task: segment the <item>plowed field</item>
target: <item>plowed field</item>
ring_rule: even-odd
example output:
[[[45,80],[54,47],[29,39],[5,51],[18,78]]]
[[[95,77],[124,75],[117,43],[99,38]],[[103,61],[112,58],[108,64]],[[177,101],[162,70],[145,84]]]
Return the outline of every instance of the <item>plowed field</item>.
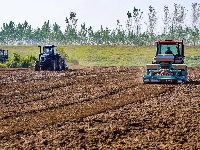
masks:
[[[36,72],[26,69],[0,70],[0,149],[102,149],[200,149],[200,68],[188,68],[188,83],[184,84],[143,84],[141,79],[145,69],[141,67],[81,67],[79,68],[74,68],[68,72],[54,72],[46,71]]]

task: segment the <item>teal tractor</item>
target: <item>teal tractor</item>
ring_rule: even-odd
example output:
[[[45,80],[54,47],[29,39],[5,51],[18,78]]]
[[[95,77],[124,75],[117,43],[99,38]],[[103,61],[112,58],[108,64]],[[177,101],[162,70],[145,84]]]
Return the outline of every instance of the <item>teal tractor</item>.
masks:
[[[53,45],[44,45],[46,46],[41,47],[43,46],[38,46],[40,49],[39,58],[40,59],[35,62],[35,71],[45,70],[54,71],[68,70],[68,66],[67,66],[65,58],[62,57],[57,51],[57,46]]]
[[[187,66],[184,62],[184,57],[185,59],[184,52],[184,46],[183,41],[175,40],[159,40],[155,42],[157,47],[156,50],[156,55],[153,59],[152,64],[147,64],[146,67],[146,72],[143,76],[143,82],[146,83],[186,83],[187,79]]]
[[[5,63],[7,61],[8,57],[8,50],[6,50],[0,49],[0,61],[1,63]]]

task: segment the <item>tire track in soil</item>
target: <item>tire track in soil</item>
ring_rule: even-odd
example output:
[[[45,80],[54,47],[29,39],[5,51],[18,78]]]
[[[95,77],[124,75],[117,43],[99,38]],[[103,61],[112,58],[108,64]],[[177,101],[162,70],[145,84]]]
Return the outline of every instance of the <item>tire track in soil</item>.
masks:
[[[1,95],[1,101],[2,105],[0,107],[3,107],[18,106],[22,104],[31,103],[29,102],[34,102],[46,99],[55,95],[55,93],[52,93],[48,95],[45,93],[41,96],[42,95],[37,96],[36,94],[41,94],[41,92],[45,92],[49,93],[49,91],[53,91],[55,92],[56,88],[58,91],[62,88],[65,88],[74,84],[76,83],[74,82],[64,83],[59,84],[59,82],[54,84],[53,83],[53,87],[52,85],[48,85],[48,87],[44,88],[39,88],[42,86],[33,87],[32,86],[33,90],[25,90],[29,87],[24,86],[22,91],[13,92],[12,94],[5,95]],[[25,99],[28,97],[32,97],[34,99]],[[30,95],[31,93],[33,95]],[[45,86],[47,85],[46,83]],[[29,95],[27,95],[28,93]],[[13,100],[14,98],[14,102]],[[23,98],[23,102],[22,100]],[[12,104],[11,102],[12,100]]]
[[[11,113],[13,112],[13,115],[5,115],[1,114],[0,120],[2,120],[12,117],[18,117],[25,114],[30,114],[44,111],[56,109],[58,108],[67,106],[81,103],[94,100],[97,99],[103,98],[108,96],[111,95],[117,94],[118,91],[124,90],[128,88],[130,88],[130,85],[129,87],[119,88],[120,89],[115,89],[115,91],[107,91],[107,93],[100,95],[97,96],[92,98],[87,98],[79,100],[73,102],[69,101],[69,103],[59,104],[55,106],[52,106],[44,108],[38,109],[40,108],[36,109],[31,107],[33,106],[27,106],[31,109],[24,108],[25,107],[24,105],[24,107],[20,105],[20,102],[18,105],[14,105],[18,107],[17,108],[13,107],[13,108],[9,106],[9,108],[3,107],[5,108],[1,109],[3,113],[7,112],[5,110],[9,109],[13,110],[8,112]],[[19,106],[22,107],[27,111],[24,112],[20,110],[20,113],[17,112],[17,110]],[[39,100],[42,100],[47,99],[48,101],[51,100],[46,98],[51,98],[52,100],[52,95],[48,95],[50,96],[40,99]],[[31,102],[36,102],[33,100],[31,100]],[[27,103],[29,102],[25,102],[25,104]],[[36,100],[37,101],[38,101],[38,99]],[[135,84],[134,86],[136,86]]]
[[[96,101],[89,101],[72,105],[66,106],[62,106],[62,108],[60,108],[44,111],[46,112],[36,112],[33,114],[26,114],[22,116],[17,117],[16,119],[12,118],[9,118],[5,120],[1,121],[0,126],[5,128],[0,129],[1,133],[0,136],[2,137],[6,135],[9,135],[22,132],[22,131],[32,130],[36,129],[39,130],[44,126],[46,126],[51,125],[56,123],[60,123],[74,119],[78,119],[82,118],[96,114],[112,109],[116,109],[123,106],[134,102],[135,101],[140,101],[140,103],[146,99],[152,97],[156,97],[155,96],[165,92],[169,89],[167,88],[163,88],[158,91],[154,92],[154,94],[151,94],[152,90],[148,93],[152,95],[150,96],[146,95],[146,94],[141,97],[141,93],[144,89],[145,86],[143,84],[139,84],[137,87],[137,92],[135,93],[131,93],[127,98],[126,93],[127,93],[125,88],[125,90],[120,92],[119,94],[119,98],[116,104],[116,98],[112,99],[113,95],[110,95],[107,96],[102,98],[96,99],[94,100]],[[122,99],[120,101],[120,93],[124,93],[121,96]],[[134,94],[134,98],[129,96],[131,95]],[[139,89],[142,90],[138,93],[137,93]],[[117,94],[119,93],[114,93],[114,95]]]
[[[12,114],[14,114],[14,116],[19,116],[18,112],[23,113],[29,113],[33,112],[34,113],[37,111],[44,111],[48,109],[54,109],[61,106],[70,105],[74,103],[74,102],[78,104],[79,100],[74,101],[73,98],[74,100],[73,96],[74,92],[71,92],[71,95],[67,96],[70,97],[68,101],[60,103],[56,102],[56,105],[50,106],[51,107],[45,106],[44,107],[46,108],[38,107],[36,110],[34,106],[35,105],[41,106],[43,104],[37,103],[34,102],[38,101],[42,101],[40,102],[46,105],[46,103],[50,103],[54,101],[54,99],[59,99],[55,96],[59,95],[60,98],[63,95],[67,95],[64,93],[60,93],[60,87],[63,88],[63,83],[61,83],[61,86],[54,85],[52,88],[48,87],[48,89],[51,89],[51,94],[43,94],[46,95],[45,97],[41,96],[40,95],[38,99],[36,95],[32,96],[29,95],[29,97],[35,97],[35,99],[31,100],[23,100],[23,102],[21,103],[15,99],[16,102],[13,104],[6,107],[3,107],[1,112],[3,113],[2,115],[1,113],[2,119],[5,118],[12,117],[11,113]],[[81,99],[80,102],[90,100],[90,98],[86,98],[88,97]],[[102,92],[103,95],[97,95],[96,98],[105,96],[104,95]],[[85,94],[88,95],[88,96],[92,94],[90,90],[89,92]],[[112,91],[110,92],[108,89],[105,94],[112,93]],[[90,77],[85,77],[86,78],[84,78],[87,82]],[[77,87],[74,87],[75,88],[71,90],[73,91],[76,91]],[[72,81],[77,84],[80,81]],[[9,115],[4,115],[7,111]],[[118,91],[121,89],[121,88],[117,89],[114,89]],[[26,112],[22,112],[21,110],[26,110]],[[56,90],[52,91],[53,88],[54,90],[54,86]],[[97,78],[102,78],[102,76],[101,76]],[[13,105],[15,106],[13,107],[9,107]],[[82,81],[84,83],[80,83],[82,84],[86,83]],[[125,81],[128,82],[129,84],[129,81]],[[23,90],[22,92],[19,93],[23,93]],[[77,85],[80,86],[80,84]],[[96,93],[95,90],[94,93]],[[70,84],[72,83],[71,81]],[[45,86],[44,88],[46,89]],[[47,89],[46,91],[48,92]],[[21,108],[23,109],[18,109]],[[28,108],[30,109],[25,109]],[[111,79],[110,81],[112,81]],[[66,84],[65,82],[64,84]],[[72,85],[74,85],[73,83]],[[94,84],[93,86],[95,86]],[[33,91],[32,93],[34,93]],[[95,99],[94,97],[93,99]],[[48,99],[49,98],[51,99]],[[46,101],[48,102],[45,102]]]
[[[80,72],[72,74],[76,76],[68,76],[65,78],[61,78],[59,81],[58,79],[54,80],[46,78],[43,80],[39,82],[34,82],[38,80],[36,80],[34,79],[33,81],[24,83],[15,83],[8,86],[2,86],[2,92],[0,93],[1,99],[1,103],[3,104],[7,104],[11,101],[9,100],[15,99],[15,103],[12,105],[15,105],[19,103],[17,99],[18,96],[19,98],[20,99],[25,98],[27,97],[27,93],[37,93],[41,91],[45,91],[50,92],[48,91],[54,89],[58,88],[58,90],[60,90],[59,88],[61,88],[75,84],[77,84],[78,81],[80,85],[82,81],[76,79],[79,77],[83,77],[84,74],[85,75],[83,79],[86,80],[91,77],[89,76],[88,78],[88,74],[89,75],[95,75],[95,73],[89,73],[91,72],[83,73]],[[32,97],[34,95],[28,95],[28,97]],[[14,89],[19,89],[17,90],[12,90]],[[6,102],[3,101],[6,100]],[[23,100],[23,101],[27,102],[24,100]],[[76,81],[73,81],[74,80]],[[51,82],[52,81],[54,82]]]
[[[186,87],[184,85],[169,85],[170,89],[165,91],[159,95],[155,97],[150,97],[150,99],[145,99],[143,103],[147,103],[144,105],[141,104],[137,105],[138,101],[136,101],[131,104],[126,105],[112,110],[106,111],[106,113],[102,112],[99,116],[105,116],[103,117],[97,117],[98,114],[86,117],[80,120],[75,123],[76,126],[73,129],[81,133],[76,136],[83,136],[79,141],[72,141],[66,145],[74,143],[79,143],[67,148],[74,148],[81,145],[87,149],[90,144],[90,148],[95,148],[99,146],[100,142],[104,143],[101,148],[108,149],[127,149],[143,148],[155,147],[159,148],[168,147],[164,143],[170,142],[170,139],[166,139],[165,135],[161,133],[165,131],[165,134],[169,135],[171,131],[168,133],[169,129],[174,127],[175,122],[174,113],[173,109],[166,110],[168,109],[167,103],[169,99],[177,94],[174,88]],[[174,140],[184,143],[184,139],[187,141],[187,137],[180,136],[175,132]],[[132,104],[140,108],[140,110],[133,113],[136,116],[128,116],[132,113],[126,111],[133,109],[134,106]],[[190,145],[184,144],[184,147],[190,148],[195,148],[198,142],[193,141]],[[179,149],[183,149],[183,145],[177,145],[177,143],[171,143],[171,147],[179,147]],[[150,141],[156,134],[156,141]],[[135,137],[135,141],[130,141],[131,137]],[[160,105],[155,103],[162,103],[159,111],[158,107]],[[145,110],[143,115],[141,109],[145,109],[149,110],[147,111]],[[180,129],[179,133],[184,132],[185,129]],[[174,104],[171,100],[168,102]],[[50,140],[56,141],[56,139],[52,139]],[[66,124],[64,122],[63,126]],[[88,142],[89,144],[84,144]],[[177,109],[176,106],[174,109]],[[195,120],[195,117],[192,118]],[[163,99],[159,99],[162,97]],[[112,117],[109,116],[112,115]]]
[[[25,88],[23,87],[22,89],[26,89],[30,90],[25,93],[24,91],[19,91],[13,93],[15,94],[11,94],[12,97],[12,95],[16,97],[18,95],[22,96],[21,95],[28,93],[35,93],[34,90],[30,89],[30,86],[26,87]],[[74,74],[80,76],[87,75],[96,75],[95,71],[94,73],[92,72],[93,73],[87,72],[79,72]],[[16,105],[16,104],[20,106],[19,103],[20,102],[15,99],[15,104],[13,104],[17,110],[18,108]],[[21,84],[21,83],[21,81],[19,85],[16,85],[16,82],[15,85],[14,89],[16,87],[17,87],[20,89],[17,90],[19,90],[22,88],[19,88],[21,86],[25,84]],[[51,87],[45,88],[46,87],[42,88],[42,90],[47,89],[44,91],[49,91],[47,90],[53,88],[54,87],[49,88]],[[12,90],[13,88],[8,87],[5,87],[6,91],[8,89]],[[29,103],[25,101],[27,100],[24,100],[21,102],[20,103],[26,103],[24,104]],[[7,108],[10,110],[14,110],[13,108],[9,107]],[[46,98],[44,97],[40,99],[37,100],[42,100],[42,101]],[[37,89],[36,91],[40,91],[37,88],[33,88],[33,89]],[[86,80],[88,79],[84,76],[84,80],[85,78]],[[44,81],[41,83],[45,85]],[[110,75],[113,72],[109,72]],[[31,97],[33,96],[29,95],[27,96]],[[103,71],[105,73],[109,73],[104,71]],[[112,81],[112,79],[108,79],[111,81]],[[53,96],[51,95],[47,97]],[[11,99],[14,97],[9,98]],[[1,107],[5,108],[4,106]],[[12,112],[16,113],[15,111]],[[49,86],[48,83],[47,86]],[[22,99],[21,97],[20,101]],[[10,102],[9,99],[8,102]],[[20,74],[19,76],[21,77]],[[38,86],[41,87],[42,87],[42,86]],[[59,88],[58,91],[60,90]],[[90,94],[92,93],[87,93]],[[3,112],[5,111],[0,111]],[[47,80],[46,78],[45,80]],[[40,83],[38,84],[40,85]],[[48,98],[47,100],[49,100]],[[57,89],[57,86],[56,87]],[[30,92],[31,91],[33,92]],[[35,103],[35,100],[34,101]]]
[[[47,78],[41,82],[35,82],[36,80],[34,79],[33,81],[25,83],[15,83],[14,86],[14,88],[12,84],[9,87],[8,85],[3,87],[2,92],[1,94],[0,92],[1,99],[1,103],[3,104],[5,104],[0,106],[1,107],[11,106],[10,101],[11,103],[12,99],[15,99],[15,101],[13,101],[13,105],[14,105],[31,102],[31,100],[26,100],[27,97],[31,97],[35,98],[33,100],[34,102],[41,99],[38,99],[42,96],[39,96],[39,98],[35,97],[38,96],[33,93],[47,92],[43,95],[47,95],[49,92],[50,91],[54,90],[54,93],[52,94],[56,94],[55,90],[53,89],[57,89],[58,90],[57,95],[60,89],[60,88],[64,88],[71,85],[78,84],[76,83],[80,81],[72,81],[74,80],[76,76],[70,76],[70,77],[67,75],[64,75],[68,77],[64,78],[66,77],[59,79],[61,80],[55,79],[51,83],[52,79],[47,79]],[[43,97],[42,99],[45,99],[49,97],[48,95],[47,97]],[[78,75],[82,74],[83,76],[83,73],[77,73]],[[13,90],[13,88],[16,89],[18,89],[17,91]],[[21,99],[23,99],[22,103],[21,100]],[[76,74],[75,72],[73,75]],[[31,94],[32,94],[34,95],[30,95]],[[51,94],[50,96],[52,96]],[[7,90],[4,90],[5,89]]]

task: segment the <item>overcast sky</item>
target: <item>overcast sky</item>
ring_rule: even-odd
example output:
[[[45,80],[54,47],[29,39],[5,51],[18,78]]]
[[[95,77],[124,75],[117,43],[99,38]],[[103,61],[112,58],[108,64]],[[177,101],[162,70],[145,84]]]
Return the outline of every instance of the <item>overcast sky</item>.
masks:
[[[162,19],[163,15],[164,5],[168,6],[172,13],[174,3],[180,4],[186,7],[186,9],[190,11],[192,7],[191,8],[191,4],[197,2],[199,4],[200,0],[139,0],[0,0],[1,7],[0,12],[0,27],[2,27],[3,23],[8,23],[12,20],[15,24],[22,23],[26,20],[34,29],[42,26],[45,21],[49,20],[51,25],[56,22],[63,29],[66,27],[65,18],[69,16],[70,12],[76,12],[78,21],[78,27],[85,22],[87,27],[92,26],[94,30],[99,30],[102,24],[104,28],[107,27],[110,29],[114,29],[116,26],[118,18],[125,29],[125,23],[127,19],[127,15],[126,15],[128,11],[132,11],[134,7],[141,9],[144,13],[142,22],[147,21],[148,9],[151,4],[154,7],[157,13],[159,23],[158,24],[157,29],[159,29],[162,23]]]

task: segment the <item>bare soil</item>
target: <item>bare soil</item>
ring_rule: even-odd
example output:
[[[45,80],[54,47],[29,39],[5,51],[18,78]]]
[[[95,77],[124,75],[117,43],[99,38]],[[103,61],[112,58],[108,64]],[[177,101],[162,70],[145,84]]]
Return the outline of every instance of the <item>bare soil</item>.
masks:
[[[192,68],[188,68],[188,82],[185,84],[143,84],[142,77],[144,71],[144,67],[75,67],[67,72],[56,72],[46,71],[36,72],[30,69],[0,69],[0,149],[98,149],[195,149],[200,149],[200,67]]]

